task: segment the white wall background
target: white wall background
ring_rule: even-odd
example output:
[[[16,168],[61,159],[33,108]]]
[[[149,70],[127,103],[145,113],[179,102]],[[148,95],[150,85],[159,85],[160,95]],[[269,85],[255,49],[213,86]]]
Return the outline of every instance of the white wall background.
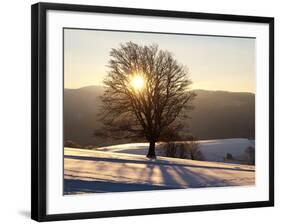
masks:
[[[2,1],[0,9],[0,77],[0,157],[0,223],[36,223],[29,218],[30,214],[30,94],[30,5],[36,1],[13,0],[15,1]],[[117,223],[127,224],[132,223],[136,224],[141,223],[204,223],[252,223],[256,224],[269,222],[276,223],[280,220],[281,205],[280,190],[281,183],[280,173],[281,167],[279,161],[281,144],[280,137],[281,119],[280,121],[281,106],[280,63],[280,49],[281,29],[280,22],[281,18],[280,11],[281,5],[278,0],[257,1],[243,0],[187,0],[153,0],[116,0],[70,0],[66,1],[60,0],[61,3],[70,3],[127,7],[132,7],[189,11],[264,16],[275,16],[275,115],[275,130],[276,192],[276,208],[261,208],[203,212],[162,215],[128,217],[70,221],[61,223],[98,223],[102,224]]]

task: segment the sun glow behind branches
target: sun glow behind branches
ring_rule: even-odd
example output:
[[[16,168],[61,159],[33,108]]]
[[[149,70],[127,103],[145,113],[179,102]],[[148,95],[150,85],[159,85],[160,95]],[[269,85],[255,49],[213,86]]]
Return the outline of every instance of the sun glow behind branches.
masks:
[[[140,91],[144,88],[145,82],[145,81],[142,75],[138,74],[136,74],[132,76],[130,83],[134,90],[139,91]]]

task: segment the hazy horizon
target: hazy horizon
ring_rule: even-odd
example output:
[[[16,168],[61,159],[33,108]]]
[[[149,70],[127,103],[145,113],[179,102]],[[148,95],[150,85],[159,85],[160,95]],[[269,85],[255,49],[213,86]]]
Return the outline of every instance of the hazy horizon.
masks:
[[[193,82],[191,86],[191,90],[197,90],[239,92],[244,92],[255,93],[255,39],[249,38],[243,38],[190,35],[164,34],[112,31],[64,29],[64,86],[68,89],[77,89],[89,86],[103,86],[103,81],[107,74],[108,70],[107,64],[110,58],[109,53],[112,48],[118,48],[120,44],[131,41],[143,45],[158,44],[160,49],[171,51],[177,61],[189,68],[190,73],[190,77]]]
[[[243,91],[236,91],[224,90],[220,90],[204,89],[192,89],[192,91],[208,91],[219,92],[219,91],[223,92],[238,93],[248,93],[255,94],[255,92]],[[75,88],[72,88],[64,87],[64,89],[78,90],[79,89],[91,87],[106,87],[102,85],[86,85],[88,86],[83,86]]]

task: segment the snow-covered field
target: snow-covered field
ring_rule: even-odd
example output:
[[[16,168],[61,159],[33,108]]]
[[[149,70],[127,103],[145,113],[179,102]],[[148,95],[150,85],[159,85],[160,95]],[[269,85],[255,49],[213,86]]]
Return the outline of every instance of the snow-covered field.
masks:
[[[244,153],[246,148],[250,146],[255,147],[255,141],[241,138],[237,138],[233,139],[227,139],[209,140],[205,140],[199,141],[199,148],[202,153],[208,161],[224,161],[224,157],[225,157],[227,153],[230,153],[233,157],[240,158],[242,157]]]
[[[197,141],[199,149],[202,153],[206,161],[210,161],[223,162],[225,157],[228,152],[234,157],[238,158],[242,157],[244,152],[246,148],[255,144],[254,140],[250,140],[242,138],[236,138],[232,139],[226,139],[204,140]],[[105,147],[101,147],[96,150],[109,152],[126,153],[140,155],[146,155],[148,146],[148,143],[131,143],[125,144],[116,145]],[[156,144],[156,154],[164,145],[160,143],[161,144]]]
[[[248,165],[229,164],[220,162],[213,162],[189,160],[163,157],[158,156],[156,161],[147,159],[144,155],[146,155],[148,144],[144,143],[135,143],[101,148],[94,150],[90,150],[71,148],[64,148],[64,188],[65,194],[71,194],[101,192],[141,191],[148,190],[174,189],[187,188],[210,187],[251,185],[255,184],[255,167]],[[206,147],[214,142],[206,141]],[[220,155],[218,146],[218,150],[214,155]]]

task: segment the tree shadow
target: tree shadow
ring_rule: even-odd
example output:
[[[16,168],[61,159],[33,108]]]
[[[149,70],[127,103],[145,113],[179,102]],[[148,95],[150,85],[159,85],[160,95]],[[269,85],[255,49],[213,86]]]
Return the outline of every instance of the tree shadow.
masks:
[[[170,162],[162,161],[141,160],[117,158],[104,158],[97,157],[64,155],[66,159],[75,159],[79,163],[84,160],[89,161],[93,161],[95,164],[95,169],[91,171],[91,163],[87,164],[87,169],[71,168],[65,169],[64,190],[64,194],[94,193],[117,192],[142,191],[161,190],[176,189],[231,186],[235,185],[231,180],[232,171],[249,172],[255,172],[255,170],[226,167],[222,167],[199,165],[194,165],[174,164]],[[105,173],[101,175],[102,171],[110,168],[110,163],[117,163],[120,165],[111,172]],[[225,179],[220,175],[221,171],[229,177]],[[199,171],[195,169],[195,168],[202,169]],[[144,166],[138,166],[138,164],[142,164]],[[79,167],[86,167],[85,166],[77,166]]]
[[[64,179],[64,187],[65,185],[64,194],[66,195],[70,194],[89,193],[98,193],[115,192],[119,192],[140,191],[162,190],[172,189],[174,189],[173,188],[165,186],[152,185],[148,184],[143,184],[121,183],[117,183],[109,181],[96,181],[98,180],[90,181],[83,180],[69,179]]]
[[[71,159],[81,160],[94,161],[104,162],[119,163],[125,163],[142,164],[146,163],[147,164],[155,164],[170,165],[174,165],[174,163],[173,162],[157,160],[156,161],[150,160],[138,160],[128,159],[112,158],[96,157],[72,155],[65,155],[64,158]],[[189,167],[196,168],[203,168],[224,170],[239,171],[255,172],[255,170],[253,169],[249,169],[237,167],[231,168],[233,167],[225,167],[213,166],[203,165],[183,164],[177,164],[177,166]]]

